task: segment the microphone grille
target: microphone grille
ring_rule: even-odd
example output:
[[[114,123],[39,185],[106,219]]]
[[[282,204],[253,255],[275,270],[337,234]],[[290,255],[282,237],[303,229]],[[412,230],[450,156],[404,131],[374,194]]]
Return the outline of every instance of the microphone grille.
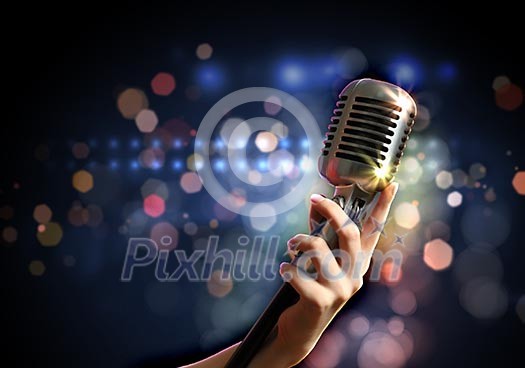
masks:
[[[375,173],[379,169],[384,175],[383,181],[391,181],[396,173],[415,119],[416,109],[415,104],[410,96],[399,87],[383,82],[367,79],[351,82],[340,95],[332,116],[321,153],[320,162],[320,172],[334,185],[346,185],[356,181],[356,174],[360,180],[365,176],[363,172]],[[335,161],[332,166],[327,164],[331,161]],[[351,168],[348,163],[353,163]]]

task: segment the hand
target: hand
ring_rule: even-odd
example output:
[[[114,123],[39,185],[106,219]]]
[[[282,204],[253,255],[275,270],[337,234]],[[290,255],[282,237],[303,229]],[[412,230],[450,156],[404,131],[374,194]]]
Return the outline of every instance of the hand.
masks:
[[[369,267],[372,255],[380,234],[371,235],[375,226],[370,218],[363,226],[363,237],[357,227],[336,203],[319,195],[314,194],[311,198],[310,219],[317,219],[321,216],[327,219],[338,235],[339,249],[349,255],[345,262],[336,259],[323,238],[303,234],[299,234],[289,240],[289,247],[295,251],[303,251],[303,255],[308,255],[317,272],[317,278],[313,278],[295,265],[288,263],[281,263],[280,272],[284,279],[289,282],[300,295],[300,300],[284,312],[279,319],[277,337],[268,346],[263,356],[279,356],[279,362],[274,367],[293,366],[305,358],[314,347],[327,326],[342,307],[363,284],[363,277]],[[379,222],[385,221],[398,187],[397,183],[393,183],[383,191],[376,206],[371,215]]]

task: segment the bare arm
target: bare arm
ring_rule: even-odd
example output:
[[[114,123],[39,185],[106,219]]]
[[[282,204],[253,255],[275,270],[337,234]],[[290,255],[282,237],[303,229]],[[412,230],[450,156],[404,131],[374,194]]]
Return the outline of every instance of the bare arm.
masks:
[[[338,235],[340,249],[349,255],[349,264],[344,265],[337,261],[325,241],[321,238],[304,234],[299,234],[290,239],[288,243],[291,250],[310,254],[310,258],[317,271],[318,277],[313,278],[291,263],[281,263],[280,272],[300,295],[299,301],[284,312],[279,319],[276,336],[258,353],[250,364],[249,368],[263,368],[267,367],[286,368],[294,366],[306,357],[315,346],[324,331],[345,303],[361,288],[364,275],[369,267],[372,255],[379,238],[380,233],[372,234],[374,226],[371,219],[363,226],[363,237],[355,224],[348,220],[346,213],[334,202],[315,194],[311,200],[310,217],[316,219],[322,217],[327,219]],[[371,216],[381,223],[386,220],[391,205],[397,191],[397,184],[392,184],[382,192],[382,194]],[[202,361],[185,367],[189,368],[214,368],[223,367],[239,344],[236,344]],[[359,255],[364,256],[363,262],[358,262]],[[330,275],[340,275],[342,271],[342,277],[331,278]]]

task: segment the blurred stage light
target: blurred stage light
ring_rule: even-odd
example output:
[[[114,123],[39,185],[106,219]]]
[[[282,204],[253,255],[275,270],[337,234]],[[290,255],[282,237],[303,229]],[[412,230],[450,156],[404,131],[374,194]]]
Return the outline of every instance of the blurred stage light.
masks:
[[[89,191],[93,188],[94,183],[93,182],[93,176],[88,171],[84,170],[79,170],[73,175],[72,182],[74,188],[78,191],[82,193],[85,193]]]
[[[144,213],[151,217],[156,218],[162,215],[165,211],[165,203],[164,199],[159,196],[155,194],[151,194],[144,198],[143,205]]]
[[[183,168],[183,164],[182,160],[177,159],[172,161],[172,168],[177,171],[181,170]]]
[[[149,103],[147,98],[145,94],[142,90],[135,88],[128,88],[121,93],[118,97],[117,101],[117,105],[118,109],[124,118],[129,119],[134,119],[141,110],[148,108]]]
[[[72,149],[73,155],[76,159],[84,159],[88,157],[90,152],[89,146],[86,143],[82,142],[77,142],[73,145]]]
[[[153,110],[145,109],[139,112],[135,119],[136,125],[139,131],[143,133],[149,133],[154,131],[158,123],[158,119],[156,114]]]
[[[440,80],[443,81],[447,82],[451,81],[456,78],[457,73],[457,69],[455,65],[449,62],[445,62],[445,63],[440,64],[437,69],[437,74]]]
[[[208,90],[216,90],[223,86],[224,82],[224,76],[221,70],[217,66],[213,65],[204,65],[198,69],[197,74],[197,79],[199,84],[203,89]]]
[[[176,82],[174,77],[170,73],[160,72],[154,76],[151,82],[151,87],[154,93],[161,96],[167,96],[172,93],[176,86]]]
[[[211,45],[207,43],[203,43],[198,46],[196,50],[196,56],[201,60],[205,60],[210,59],[213,53],[213,49]]]
[[[451,246],[447,243],[441,239],[435,239],[425,244],[424,249],[424,254],[423,258],[427,266],[436,271],[440,271],[445,269],[449,267],[452,262],[453,256],[453,250]]]
[[[44,273],[46,269],[46,268],[43,262],[39,260],[35,260],[31,261],[28,268],[29,268],[29,272],[34,276],[42,276]]]
[[[406,56],[402,56],[397,58],[388,65],[387,70],[390,81],[405,88],[406,89],[410,90],[417,86],[421,82],[422,78],[422,67],[418,61],[411,57]]]
[[[280,66],[278,73],[280,82],[286,86],[292,88],[296,87],[300,87],[306,80],[305,76],[305,72],[302,67],[295,63],[286,63]]]
[[[218,171],[219,172],[225,172],[227,165],[224,159],[218,159],[214,160],[212,165],[213,165],[214,170]]]
[[[133,170],[137,170],[140,166],[138,161],[134,160],[133,159],[130,163],[130,168]]]
[[[41,224],[45,224],[51,221],[52,216],[52,212],[50,208],[45,204],[41,204],[36,206],[33,212],[33,217],[37,223]]]

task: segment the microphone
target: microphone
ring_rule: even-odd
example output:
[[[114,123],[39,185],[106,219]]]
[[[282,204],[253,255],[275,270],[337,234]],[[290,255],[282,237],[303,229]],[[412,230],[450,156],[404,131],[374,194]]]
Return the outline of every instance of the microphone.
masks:
[[[400,87],[386,82],[370,79],[360,79],[349,83],[341,92],[331,119],[318,162],[318,169],[322,177],[335,187],[333,200],[340,205],[360,230],[370,215],[379,197],[380,193],[394,178],[411,132],[417,111],[416,104],[410,95]],[[230,368],[245,368],[263,345],[268,337],[277,332],[275,327],[282,312],[299,300],[299,294],[285,281],[232,356],[225,367]],[[337,234],[327,221],[323,221],[310,234],[322,237],[332,250],[338,247]],[[300,254],[293,260],[296,264]]]

